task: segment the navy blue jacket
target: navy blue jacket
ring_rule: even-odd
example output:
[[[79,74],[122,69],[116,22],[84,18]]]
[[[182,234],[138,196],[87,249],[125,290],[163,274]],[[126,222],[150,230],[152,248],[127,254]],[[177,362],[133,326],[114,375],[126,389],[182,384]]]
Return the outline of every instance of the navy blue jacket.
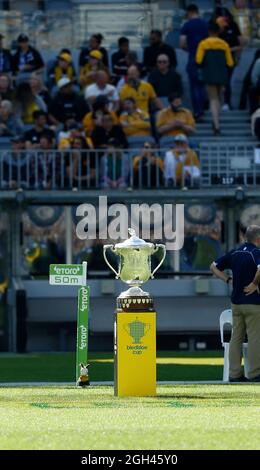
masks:
[[[260,250],[253,243],[244,243],[238,248],[233,250],[216,260],[215,263],[216,267],[221,271],[228,270],[226,269],[232,270],[233,278],[233,291],[231,297],[232,304],[260,304],[260,296],[257,291],[250,295],[246,296],[243,289],[253,281],[257,270],[260,265]]]

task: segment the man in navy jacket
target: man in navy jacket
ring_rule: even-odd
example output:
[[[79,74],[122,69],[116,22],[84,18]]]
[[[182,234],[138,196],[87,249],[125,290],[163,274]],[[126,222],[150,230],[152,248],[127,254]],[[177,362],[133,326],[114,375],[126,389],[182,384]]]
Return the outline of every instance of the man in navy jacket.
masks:
[[[211,270],[217,277],[227,283],[233,282],[233,289],[231,297],[232,307],[233,323],[232,334],[230,343],[229,358],[230,364],[229,381],[246,381],[241,368],[242,346],[247,333],[248,340],[249,380],[253,382],[260,382],[260,297],[258,288],[260,281],[260,226],[252,225],[247,228],[245,239],[247,241],[238,248],[231,251],[211,264]],[[232,277],[225,273],[225,269],[232,271]]]

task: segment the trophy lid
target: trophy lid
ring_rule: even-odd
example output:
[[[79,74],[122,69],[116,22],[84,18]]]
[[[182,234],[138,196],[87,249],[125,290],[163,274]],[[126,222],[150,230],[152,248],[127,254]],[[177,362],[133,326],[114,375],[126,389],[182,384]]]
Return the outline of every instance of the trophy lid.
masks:
[[[137,237],[136,233],[134,229],[129,228],[128,231],[130,235],[130,237],[123,242],[119,243],[115,245],[115,249],[123,249],[121,248],[129,249],[138,248],[142,249],[153,248],[154,244],[150,242],[146,242],[146,241]]]

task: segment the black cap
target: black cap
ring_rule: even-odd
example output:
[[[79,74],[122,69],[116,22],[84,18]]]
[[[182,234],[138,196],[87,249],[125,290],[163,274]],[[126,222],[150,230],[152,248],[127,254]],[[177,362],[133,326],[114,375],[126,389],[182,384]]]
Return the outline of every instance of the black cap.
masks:
[[[19,35],[17,39],[17,42],[20,43],[25,42],[29,42],[29,37],[27,35],[22,33],[22,34]]]

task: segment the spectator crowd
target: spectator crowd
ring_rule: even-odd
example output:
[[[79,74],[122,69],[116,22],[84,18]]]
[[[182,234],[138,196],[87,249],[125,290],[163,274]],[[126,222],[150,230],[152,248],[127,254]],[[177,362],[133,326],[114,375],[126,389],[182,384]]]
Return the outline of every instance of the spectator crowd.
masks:
[[[21,33],[17,39],[17,51],[13,54],[5,47],[4,36],[0,34],[0,138],[10,138],[11,148],[5,151],[1,171],[1,184],[11,188],[29,186],[34,188],[83,187],[124,188],[130,184],[134,187],[183,186],[199,186],[200,165],[196,142],[196,123],[205,120],[205,110],[210,109],[212,120],[212,131],[215,136],[221,136],[220,112],[231,108],[232,89],[231,84],[232,75],[239,60],[244,43],[238,26],[227,8],[217,7],[208,23],[201,18],[198,8],[194,3],[187,7],[187,17],[180,34],[180,46],[188,53],[187,72],[189,81],[192,110],[183,105],[183,78],[178,71],[177,55],[175,49],[164,42],[161,30],[152,30],[149,37],[150,44],[144,49],[142,61],[132,49],[128,37],[118,38],[118,50],[109,58],[108,51],[102,46],[103,38],[101,34],[92,35],[87,46],[80,51],[78,69],[73,60],[72,52],[67,48],[63,48],[55,59],[45,64],[41,55],[30,43],[29,36]],[[258,51],[244,81],[239,108],[245,108],[248,101],[252,120],[252,133],[260,139],[260,52]],[[133,149],[130,159],[128,149]]]

